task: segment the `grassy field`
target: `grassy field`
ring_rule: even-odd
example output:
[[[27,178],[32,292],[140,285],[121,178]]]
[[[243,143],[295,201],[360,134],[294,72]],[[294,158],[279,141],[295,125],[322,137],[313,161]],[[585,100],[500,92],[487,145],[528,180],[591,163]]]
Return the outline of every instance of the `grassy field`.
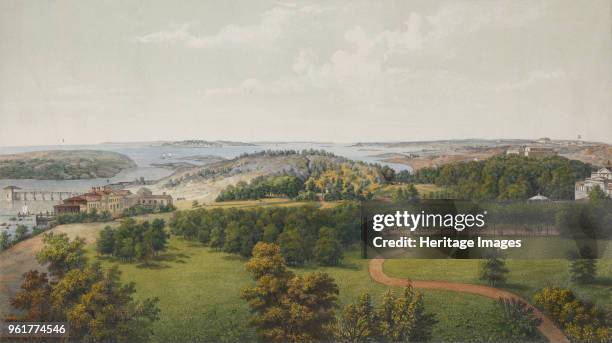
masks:
[[[523,296],[527,299],[532,299],[533,293],[544,287],[552,286],[559,287],[567,287],[574,290],[581,296],[589,299],[603,306],[611,307],[612,301],[612,259],[600,260],[598,264],[598,277],[596,283],[591,285],[579,285],[571,282],[569,272],[569,261],[562,259],[538,260],[514,259],[508,259],[507,264],[509,271],[507,283],[500,287],[507,289]],[[397,277],[418,280],[441,280],[465,283],[484,284],[479,278],[481,260],[421,259],[391,259],[386,261],[384,267],[387,275]]]
[[[255,339],[254,332],[248,325],[249,312],[247,306],[239,297],[240,289],[251,282],[250,276],[244,270],[244,259],[172,237],[168,251],[150,266],[123,263],[119,264],[124,280],[136,282],[137,297],[156,297],[160,298],[161,319],[153,327],[153,340],[158,342],[173,341],[239,341]],[[434,341],[450,341],[483,340],[496,330],[496,323],[492,316],[496,311],[492,300],[472,295],[440,291],[424,291],[427,310],[436,314],[437,324],[434,330]],[[326,268],[308,267],[297,269],[296,273],[315,271],[326,271],[334,277],[340,288],[340,301],[343,306],[352,301],[362,292],[367,291],[378,301],[386,287],[371,280],[367,270],[367,260],[360,260],[358,250],[348,252],[343,266]],[[101,258],[102,263],[107,266],[116,262]],[[89,252],[91,258],[97,259],[91,245]]]

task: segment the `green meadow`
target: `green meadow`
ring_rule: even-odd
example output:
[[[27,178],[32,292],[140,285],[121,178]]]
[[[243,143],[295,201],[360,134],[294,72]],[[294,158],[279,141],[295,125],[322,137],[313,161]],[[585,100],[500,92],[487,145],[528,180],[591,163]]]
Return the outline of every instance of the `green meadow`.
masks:
[[[245,260],[237,256],[215,251],[195,243],[172,237],[167,251],[149,265],[121,263],[96,256],[93,247],[89,247],[90,258],[99,260],[105,265],[118,264],[124,281],[135,281],[138,298],[158,297],[162,318],[152,326],[153,333],[152,340],[158,342],[179,341],[251,341],[255,339],[254,331],[248,325],[249,312],[246,303],[239,298],[240,289],[252,281],[244,268]],[[424,292],[427,309],[436,315],[438,322],[434,329],[433,341],[473,341],[484,340],[497,330],[494,316],[496,309],[493,300],[473,295],[441,291],[425,290]],[[342,306],[352,301],[362,292],[370,292],[377,302],[387,287],[371,280],[367,268],[368,261],[359,258],[359,250],[355,249],[347,253],[343,265],[338,267],[307,267],[296,269],[295,273],[325,271],[334,277],[340,289],[340,302]]]
[[[586,285],[580,285],[571,281],[569,271],[570,263],[564,259],[531,260],[527,259],[507,259],[506,265],[509,270],[507,283],[498,287],[506,289],[521,295],[530,300],[535,292],[544,287],[564,287],[573,289],[577,294],[600,305],[609,307],[612,302],[612,260],[608,259],[599,260],[597,280],[594,284]],[[418,280],[438,280],[464,283],[485,284],[485,282],[480,280],[480,260],[432,259],[390,259],[385,262],[385,273],[390,276]]]

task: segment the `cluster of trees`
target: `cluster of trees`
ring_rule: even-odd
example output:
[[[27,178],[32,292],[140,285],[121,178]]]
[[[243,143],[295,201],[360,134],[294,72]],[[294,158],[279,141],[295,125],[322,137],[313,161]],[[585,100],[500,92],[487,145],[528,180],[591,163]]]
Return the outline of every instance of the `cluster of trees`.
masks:
[[[174,211],[177,208],[172,204],[165,204],[167,205],[160,204],[152,206],[145,206],[141,204],[137,204],[137,205],[124,209],[122,213],[122,217],[128,217],[146,214],[157,213],[165,213]]]
[[[607,239],[612,238],[612,200],[593,200],[586,202],[574,202],[563,204],[558,208],[555,217],[556,224],[563,236],[578,239]]]
[[[334,154],[330,152],[320,149],[309,149],[297,150],[291,149],[277,150],[273,150],[269,149],[250,153],[245,153],[241,154],[238,158],[252,157],[263,156],[268,156],[272,157],[277,156],[287,156],[294,155],[311,156],[334,157],[334,158],[339,157]]]
[[[0,251],[6,250],[13,245],[29,237],[30,235],[28,228],[24,225],[18,225],[12,238],[8,231],[3,231],[0,234]]]
[[[135,259],[147,263],[161,251],[166,250],[168,235],[164,229],[165,223],[163,219],[155,219],[150,223],[149,221],[137,222],[130,218],[122,221],[116,230],[107,225],[100,233],[96,248],[98,253],[104,255],[109,255],[120,259],[123,261],[132,261]]]
[[[255,156],[303,156],[304,172],[308,177],[297,177],[302,174],[290,170],[286,175],[280,176],[275,175],[259,177],[249,183],[241,182],[234,186],[230,186],[223,190],[217,199],[219,201],[230,200],[257,199],[274,196],[280,196],[300,200],[315,200],[321,197],[326,201],[341,200],[360,200],[371,199],[373,193],[380,185],[392,179],[393,169],[386,167],[349,160],[324,151],[314,150],[304,150],[300,152],[293,150],[283,150],[281,151],[266,151],[250,154],[245,154],[240,157]],[[388,175],[384,174],[385,170]]]
[[[438,168],[424,168],[412,174],[401,173],[396,177],[396,181],[419,183],[434,183],[439,186],[449,188],[454,195],[470,199],[524,199],[540,193],[552,199],[573,199],[575,182],[591,175],[592,165],[578,161],[556,156],[541,158],[532,158],[514,155],[498,155],[482,161],[459,162],[448,164]]]
[[[400,294],[396,294],[390,289],[385,292],[378,308],[373,305],[371,297],[368,293],[363,293],[358,300],[346,306],[342,311],[336,325],[335,337],[338,342],[423,342],[431,339],[432,329],[437,322],[432,314],[426,313],[422,294],[409,286]]]
[[[401,186],[395,189],[392,194],[392,197],[394,201],[405,201],[414,200],[419,198],[419,193],[414,184],[409,184],[405,186]]]
[[[608,342],[612,341],[612,315],[605,310],[596,306],[590,302],[579,298],[569,289],[546,287],[534,295],[535,304],[564,330],[572,341],[581,342]]]
[[[249,257],[256,243],[261,242],[275,243],[279,244],[284,257],[289,265],[298,266],[311,261],[323,265],[335,265],[341,262],[343,248],[358,241],[360,237],[359,209],[355,203],[348,203],[324,210],[311,205],[291,207],[263,207],[247,209],[227,208],[203,209],[201,208],[189,211],[179,211],[174,214],[169,223],[173,234],[192,240],[196,240],[209,247]]]
[[[311,160],[309,165],[310,175],[304,184],[304,190],[306,193],[321,194],[324,200],[328,201],[341,200],[364,200],[371,199],[374,191],[386,181],[381,172],[380,166],[370,165],[362,162],[346,161],[340,163],[336,160],[316,159],[318,160]]]
[[[133,283],[124,284],[120,283],[120,271],[115,267],[106,270],[96,263],[88,263],[85,254],[85,241],[79,237],[71,241],[66,235],[49,233],[44,236],[43,241],[45,245],[37,255],[38,262],[48,266],[49,274],[32,270],[24,274],[24,279],[19,290],[11,301],[11,305],[19,313],[7,316],[6,321],[13,322],[67,322],[69,326],[67,341],[92,342],[123,342],[146,341],[149,335],[148,325],[159,319],[158,299],[146,299],[139,301],[134,300],[135,287]]]
[[[88,211],[88,212],[68,213],[61,214],[56,217],[56,223],[61,225],[62,224],[80,223],[93,222],[105,222],[112,221],[112,216],[109,211],[105,211],[99,212],[97,209],[93,208]]]
[[[397,295],[390,291],[384,294],[380,309],[375,309],[368,294],[362,295],[357,302],[348,305],[342,312],[338,320],[335,315],[339,291],[335,281],[328,274],[319,272],[296,275],[287,268],[278,245],[260,242],[254,247],[253,256],[245,267],[253,276],[255,285],[244,288],[241,293],[241,297],[248,302],[253,315],[250,323],[255,329],[260,340],[274,342],[307,342],[320,341],[365,342],[385,341],[389,342],[422,341],[429,339],[435,321],[432,315],[425,313],[422,295],[410,288],[406,288],[402,294]]]
[[[296,198],[301,190],[304,188],[304,182],[299,178],[292,175],[282,175],[278,176],[260,176],[253,179],[248,183],[241,181],[235,185],[231,185],[221,191],[215,201],[249,200],[273,197],[279,197]]]

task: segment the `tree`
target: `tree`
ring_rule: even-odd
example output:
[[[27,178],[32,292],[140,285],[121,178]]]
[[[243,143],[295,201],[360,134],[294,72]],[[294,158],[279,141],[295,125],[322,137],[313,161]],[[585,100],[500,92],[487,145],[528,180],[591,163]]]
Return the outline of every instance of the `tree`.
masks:
[[[10,236],[8,232],[6,231],[2,231],[4,232],[0,233],[0,251],[5,250],[9,248],[11,244]]]
[[[46,273],[41,273],[35,270],[31,270],[23,275],[23,281],[19,290],[11,301],[12,307],[23,313],[19,315],[8,316],[8,321],[16,321],[43,322],[53,320],[50,301],[51,287]]]
[[[284,342],[313,341],[328,340],[331,336],[331,331],[338,292],[338,288],[333,279],[325,273],[309,273],[302,276],[295,276],[287,267],[279,246],[274,244],[258,242],[253,249],[252,257],[246,265],[246,269],[252,274],[256,284],[251,287],[244,288],[241,293],[241,297],[248,302],[251,310],[254,314],[250,322],[255,328],[260,339],[264,341]]]
[[[382,337],[389,342],[415,342],[425,341],[431,338],[432,329],[436,321],[432,315],[425,312],[422,294],[416,291],[410,286],[405,288],[401,296],[396,296],[390,289],[384,294],[381,308],[378,315],[380,322],[379,330]]]
[[[14,242],[18,242],[26,238],[28,233],[28,230],[26,226],[22,225],[18,225],[15,231],[14,240]]]
[[[51,275],[57,278],[61,277],[69,270],[77,268],[82,268],[86,262],[84,247],[85,247],[85,240],[79,237],[77,237],[71,241],[65,233],[57,234],[51,232],[43,235],[43,243],[46,245],[38,253],[36,257],[40,264],[48,264],[48,269]]]
[[[338,287],[333,279],[326,273],[316,272],[292,277],[288,283],[287,294],[282,303],[288,315],[285,318],[288,341],[297,342],[326,341],[333,336],[333,324],[335,321],[335,309],[337,306],[337,297],[339,293]]]
[[[319,233],[319,238],[316,243],[314,249],[314,254],[315,260],[319,265],[328,266],[334,266],[339,264],[343,256],[341,243],[337,237],[336,230],[325,226],[320,228]]]
[[[127,342],[146,339],[148,335],[146,328],[150,323],[159,319],[159,310],[156,305],[159,299],[146,299],[141,302],[135,301],[132,297],[136,290],[133,283],[122,285],[119,280],[120,273],[116,266],[104,271],[100,269],[99,265],[92,265],[94,271],[90,274],[95,276],[89,280],[90,286],[85,289],[75,305],[70,307],[66,311],[66,318],[70,326],[70,338],[77,341],[85,341],[104,342],[108,341]]]
[[[306,259],[306,255],[305,248],[303,244],[303,238],[297,229],[293,228],[288,228],[279,235],[278,243],[280,245],[283,257],[284,257],[289,265],[294,266],[303,265]]]
[[[99,254],[106,255],[110,255],[114,253],[115,247],[115,243],[114,230],[110,226],[106,226],[102,231],[100,231],[99,237],[96,243],[96,249]]]
[[[405,201],[410,200],[417,199],[419,195],[418,191],[414,185],[415,184],[410,184],[404,187],[400,187],[394,192],[392,196],[393,200],[398,201]]]
[[[510,271],[505,267],[505,261],[501,252],[497,249],[493,249],[488,255],[481,265],[481,274],[480,279],[487,281],[490,285],[494,287],[498,284],[505,282],[506,278],[506,274]]]
[[[592,201],[596,201],[601,200],[608,199],[608,197],[604,191],[603,191],[599,185],[595,185],[591,190],[589,193],[589,199]]]
[[[265,242],[272,243],[276,241],[280,232],[280,231],[277,226],[272,223],[270,223],[264,227],[263,236],[263,241]]]
[[[158,219],[154,219],[149,230],[149,233],[153,250],[155,254],[160,251],[165,251],[167,245],[168,235],[164,229],[165,225],[165,221],[162,219],[156,218]]]
[[[537,337],[537,329],[543,320],[535,316],[533,307],[522,301],[516,299],[500,298],[496,303],[499,309],[500,321],[500,325],[499,326],[503,333],[502,340],[511,340],[530,341]]]
[[[369,342],[376,341],[379,335],[378,326],[379,319],[369,294],[364,292],[356,302],[348,305],[344,308],[338,321],[335,332],[335,337],[339,342],[354,343]]]
[[[569,256],[570,262],[570,266],[569,270],[571,278],[574,282],[582,284],[586,284],[590,283],[594,281],[597,273],[597,260],[596,260],[588,247],[583,247],[579,253],[570,253]]]

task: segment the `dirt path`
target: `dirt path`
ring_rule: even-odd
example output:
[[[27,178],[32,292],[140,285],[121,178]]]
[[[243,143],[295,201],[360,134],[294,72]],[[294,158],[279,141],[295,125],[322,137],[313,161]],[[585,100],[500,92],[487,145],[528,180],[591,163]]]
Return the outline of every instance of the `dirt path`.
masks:
[[[371,259],[369,266],[369,272],[372,279],[380,283],[390,286],[397,286],[404,287],[410,285],[416,288],[435,289],[475,294],[495,299],[502,298],[518,299],[524,302],[529,303],[525,299],[511,292],[492,287],[482,285],[468,284],[440,281],[425,281],[402,279],[387,276],[384,272],[383,265],[386,260],[381,258]],[[551,342],[560,342],[569,343],[569,341],[562,331],[546,316],[536,308],[532,307],[536,316],[543,320],[538,329]]]

